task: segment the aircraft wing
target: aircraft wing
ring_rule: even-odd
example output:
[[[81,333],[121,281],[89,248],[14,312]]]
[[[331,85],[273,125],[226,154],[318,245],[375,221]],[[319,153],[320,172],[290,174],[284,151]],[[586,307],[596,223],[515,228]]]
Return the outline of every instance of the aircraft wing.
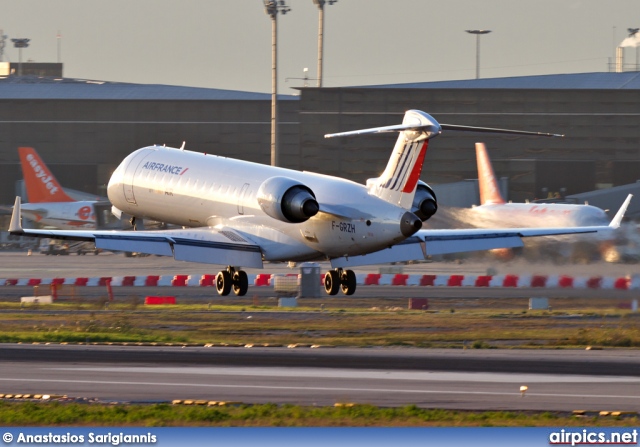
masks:
[[[164,256],[172,256],[175,260],[226,265],[234,265],[255,268],[262,268],[262,252],[259,246],[247,240],[233,229],[205,227],[186,229],[147,231],[70,230],[45,230],[23,229],[20,222],[21,218],[21,209],[20,198],[17,197],[14,207],[9,230],[11,234],[51,238],[65,240],[94,241],[97,248],[113,251],[139,252]]]
[[[554,236],[578,234],[585,234],[611,231],[619,227],[632,196],[630,193],[616,215],[608,226],[595,226],[548,228],[521,228],[485,229],[420,230],[416,234],[397,245],[383,250],[365,255],[335,258],[330,261],[333,268],[343,268],[382,263],[424,260],[431,255],[435,255],[502,248],[515,248],[524,246],[523,238],[528,237]]]

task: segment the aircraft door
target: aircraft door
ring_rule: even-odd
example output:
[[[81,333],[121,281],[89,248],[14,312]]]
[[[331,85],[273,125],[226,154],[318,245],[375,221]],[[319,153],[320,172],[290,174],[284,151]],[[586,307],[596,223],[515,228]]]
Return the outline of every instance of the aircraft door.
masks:
[[[131,204],[136,205],[137,203],[135,199],[133,184],[133,180],[138,168],[142,162],[150,153],[150,151],[140,151],[130,160],[125,169],[123,176],[123,190],[126,201]]]

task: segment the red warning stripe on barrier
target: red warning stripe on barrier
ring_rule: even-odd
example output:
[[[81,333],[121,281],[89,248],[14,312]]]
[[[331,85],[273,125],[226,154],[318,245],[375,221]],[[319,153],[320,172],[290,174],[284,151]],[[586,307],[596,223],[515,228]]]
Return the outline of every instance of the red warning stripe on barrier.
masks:
[[[497,276],[485,275],[424,275],[365,273],[357,275],[359,285],[423,286],[452,287],[496,287],[573,288],[608,289],[628,290],[640,288],[640,278],[620,277],[577,277],[566,275],[544,275],[522,276],[511,274]],[[86,277],[70,278],[44,278],[0,279],[0,286],[27,286],[31,287],[47,285],[106,286],[110,282],[112,287],[123,286],[143,286],[150,287],[165,286],[184,287],[188,285],[215,286],[216,275],[212,274],[202,275],[176,275],[172,277],[153,275],[138,277],[134,276],[90,278]],[[272,286],[272,274],[256,274],[253,282],[253,286]],[[320,285],[324,285],[324,275],[320,276]],[[297,274],[289,274],[286,276],[300,276]]]
[[[176,304],[176,298],[173,296],[146,296],[144,304],[147,305],[157,305]]]

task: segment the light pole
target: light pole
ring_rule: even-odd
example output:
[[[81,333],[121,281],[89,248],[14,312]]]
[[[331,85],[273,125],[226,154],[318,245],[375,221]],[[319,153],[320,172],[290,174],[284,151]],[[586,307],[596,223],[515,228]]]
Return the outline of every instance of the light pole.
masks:
[[[479,79],[480,75],[480,35],[485,34],[487,34],[491,32],[491,30],[466,30],[467,33],[474,34],[476,35],[476,79]]]
[[[271,116],[271,166],[279,166],[279,156],[277,148],[277,13],[287,14],[291,9],[287,7],[284,0],[263,0],[266,14],[270,16],[272,23],[272,93]]]
[[[62,36],[59,30],[56,35],[57,43],[57,62],[60,63],[61,63],[61,40]]]
[[[3,34],[3,30],[0,29],[0,62],[4,61],[3,60],[4,55],[4,51],[6,44],[7,35]]]
[[[313,0],[313,3],[318,7],[319,11],[318,39],[318,63],[317,76],[318,78],[317,87],[322,87],[323,69],[323,45],[324,23],[324,7],[327,2],[330,6],[337,2],[337,0]]]
[[[18,48],[19,52],[18,76],[22,76],[22,48],[28,48],[30,39],[26,38],[15,38],[17,39],[12,39],[15,48]]]

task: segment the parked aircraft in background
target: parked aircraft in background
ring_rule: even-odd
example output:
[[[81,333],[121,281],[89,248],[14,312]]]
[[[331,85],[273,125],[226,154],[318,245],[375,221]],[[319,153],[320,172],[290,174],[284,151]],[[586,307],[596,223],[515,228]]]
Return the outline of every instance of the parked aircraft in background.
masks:
[[[507,203],[501,193],[484,143],[475,143],[478,172],[478,179],[480,198],[480,205],[472,208],[471,220],[491,225],[497,225],[506,227],[525,226],[537,227],[556,226],[579,226],[606,225],[608,218],[604,210],[597,207],[584,204],[546,203]]]
[[[150,219],[184,226],[180,229],[152,231],[50,230],[22,229],[20,197],[16,200],[10,226],[10,233],[76,240],[92,240],[100,249],[133,251],[173,257],[178,260],[227,265],[217,274],[216,285],[219,295],[228,295],[232,289],[237,296],[247,294],[248,277],[242,267],[261,268],[264,262],[297,262],[328,259],[333,269],[324,275],[324,285],[328,294],[335,295],[340,289],[349,296],[356,291],[356,278],[351,266],[425,259],[428,255],[521,246],[525,237],[610,231],[620,225],[628,200],[608,226],[559,228],[422,230],[422,223],[437,211],[436,197],[425,183],[418,189],[419,180],[429,140],[445,130],[467,130],[551,136],[547,134],[440,124],[431,116],[421,111],[411,110],[405,113],[403,124],[328,135],[334,137],[371,133],[400,132],[386,169],[381,176],[362,185],[345,179],[308,172],[302,172],[184,150],[160,146],[144,147],[128,155],[114,172],[109,182],[108,193],[115,214],[127,213],[137,219]]]
[[[84,200],[78,201],[69,196],[34,149],[29,147],[19,147],[19,153],[26,190],[29,202],[22,204],[22,212],[31,220],[44,226],[50,226],[62,229],[93,229],[111,227],[117,223],[110,211],[111,205],[108,200]]]

